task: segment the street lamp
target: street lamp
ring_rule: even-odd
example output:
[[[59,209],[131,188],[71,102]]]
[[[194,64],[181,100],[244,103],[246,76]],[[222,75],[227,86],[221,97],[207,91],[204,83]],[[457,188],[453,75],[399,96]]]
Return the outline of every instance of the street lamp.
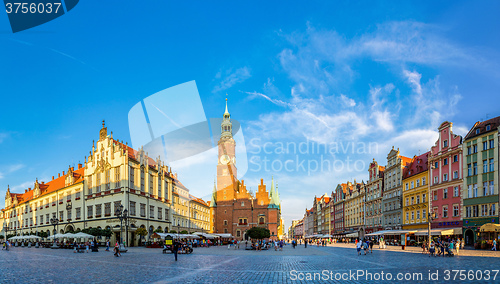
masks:
[[[56,226],[58,225],[59,221],[55,215],[54,217],[50,219],[50,223],[54,226],[54,239],[52,248],[57,248],[55,241],[55,235],[57,231],[56,230]]]
[[[433,162],[429,162],[429,172],[428,191],[428,214],[427,218],[428,224],[428,249],[430,249],[431,241],[431,223],[435,218],[436,220],[436,214],[431,213],[431,203],[432,193],[431,189],[432,175],[432,170],[436,168],[432,163]]]
[[[179,237],[180,231],[180,223],[179,221],[177,226],[178,228],[177,234],[178,240],[179,240],[180,235]]]
[[[119,209],[118,207],[115,213],[117,217],[120,221],[120,249],[122,249],[123,243],[122,233],[123,221],[127,224],[128,217],[128,211],[127,209],[123,210],[124,206],[122,205],[120,205]],[[126,229],[127,241],[128,243],[128,233]],[[128,229],[128,225],[127,225],[127,229]]]
[[[72,205],[71,201],[68,201],[66,205],[67,214],[68,220],[68,226],[69,228],[69,224],[71,223],[71,213]]]

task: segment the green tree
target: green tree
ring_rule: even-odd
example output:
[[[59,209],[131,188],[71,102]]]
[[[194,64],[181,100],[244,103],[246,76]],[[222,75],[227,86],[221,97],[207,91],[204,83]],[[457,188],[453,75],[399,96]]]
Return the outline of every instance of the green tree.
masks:
[[[253,239],[257,239],[261,240],[262,239],[269,238],[270,236],[270,230],[266,228],[258,227],[253,227],[247,231],[247,235],[251,238]]]
[[[147,230],[144,228],[139,228],[136,230],[136,234],[142,237],[141,238],[141,239],[148,234]]]
[[[179,232],[181,233],[179,234],[188,234],[188,231],[184,230]]]
[[[0,235],[0,239],[4,239],[4,235]]]
[[[170,230],[170,233],[177,233],[177,231],[175,230]]]
[[[42,231],[38,233],[38,237],[39,236],[43,238],[47,238],[48,236],[47,232],[46,231]]]
[[[161,233],[164,231],[162,229],[158,228],[157,229],[153,231],[156,233]]]

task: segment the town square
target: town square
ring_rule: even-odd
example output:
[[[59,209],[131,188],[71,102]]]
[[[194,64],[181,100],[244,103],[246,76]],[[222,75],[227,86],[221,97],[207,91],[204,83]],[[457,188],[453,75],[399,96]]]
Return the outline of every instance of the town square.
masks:
[[[154,1],[4,0],[0,25],[0,283],[451,283],[500,283],[500,72],[499,1],[389,0],[366,1]]]

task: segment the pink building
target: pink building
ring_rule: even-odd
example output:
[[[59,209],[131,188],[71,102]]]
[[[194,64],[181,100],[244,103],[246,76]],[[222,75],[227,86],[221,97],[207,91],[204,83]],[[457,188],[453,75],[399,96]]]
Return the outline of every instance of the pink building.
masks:
[[[452,122],[444,121],[439,128],[439,138],[431,149],[431,153],[429,157],[429,165],[431,168],[430,176],[431,204],[432,213],[437,213],[437,218],[432,222],[431,226],[436,229],[440,228],[445,229],[455,228],[455,234],[461,235],[462,222],[461,213],[462,204],[461,197],[461,191],[463,179],[462,172],[462,137],[452,133]]]

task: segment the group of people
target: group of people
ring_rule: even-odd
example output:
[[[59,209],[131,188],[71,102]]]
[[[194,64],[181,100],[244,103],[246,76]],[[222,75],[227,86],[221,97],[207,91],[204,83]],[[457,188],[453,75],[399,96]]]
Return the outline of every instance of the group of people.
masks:
[[[373,251],[373,249],[374,241],[370,239],[363,239],[361,242],[361,240],[357,238],[355,241],[356,247],[356,249],[359,257],[361,254],[361,249],[365,250],[364,251],[364,255],[368,254],[367,253],[367,252],[372,253]]]
[[[8,250],[11,245],[9,241],[7,239],[4,243],[3,241],[2,248],[2,250]]]
[[[430,256],[454,256],[454,254],[459,255],[459,251],[464,245],[464,241],[459,239],[451,239],[441,240],[439,237],[436,241],[432,240],[430,246],[431,247],[427,248],[428,245],[426,241],[422,245],[422,253],[426,253],[427,250]]]

